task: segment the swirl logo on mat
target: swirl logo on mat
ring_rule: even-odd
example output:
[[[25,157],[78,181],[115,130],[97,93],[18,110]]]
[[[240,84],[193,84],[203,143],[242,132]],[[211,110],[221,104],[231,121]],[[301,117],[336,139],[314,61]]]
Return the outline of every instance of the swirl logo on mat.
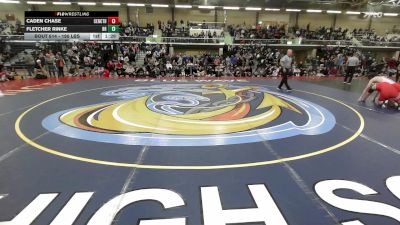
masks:
[[[305,100],[281,93],[275,92],[261,86],[242,86],[227,84],[165,84],[140,87],[131,87],[107,91],[100,94],[107,99],[104,103],[85,106],[63,111],[53,114],[43,120],[42,125],[50,131],[65,136],[85,140],[108,143],[128,145],[174,146],[204,146],[238,144],[267,141],[291,137],[299,135],[318,135],[330,131],[336,123],[335,118],[332,113],[320,106]]]

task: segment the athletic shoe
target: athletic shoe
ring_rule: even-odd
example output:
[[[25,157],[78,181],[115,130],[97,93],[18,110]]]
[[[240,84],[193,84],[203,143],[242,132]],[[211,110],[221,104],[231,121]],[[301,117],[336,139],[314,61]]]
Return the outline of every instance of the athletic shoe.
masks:
[[[386,100],[381,106],[382,109],[386,109],[388,105],[388,101]]]
[[[351,85],[351,83],[347,83],[345,84]]]
[[[277,86],[277,90],[282,91],[282,89],[278,87]]]
[[[292,89],[287,89],[287,92],[292,92]]]
[[[347,82],[343,82],[343,84],[347,84]]]

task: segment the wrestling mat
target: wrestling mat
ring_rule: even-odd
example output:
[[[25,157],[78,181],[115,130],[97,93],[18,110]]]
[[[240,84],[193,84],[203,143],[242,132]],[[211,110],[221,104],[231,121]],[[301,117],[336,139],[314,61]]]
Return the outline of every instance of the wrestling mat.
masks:
[[[325,80],[329,85],[303,80],[291,80],[294,91],[289,93],[275,90],[279,80],[120,80],[89,79],[64,82],[0,98],[0,142],[0,225],[75,225],[79,224],[96,225],[223,225],[227,224],[276,225],[381,225],[400,224],[400,145],[399,138],[400,116],[398,112],[374,108],[371,104],[361,105],[357,104],[358,93],[337,80]],[[354,81],[361,86],[365,81]]]

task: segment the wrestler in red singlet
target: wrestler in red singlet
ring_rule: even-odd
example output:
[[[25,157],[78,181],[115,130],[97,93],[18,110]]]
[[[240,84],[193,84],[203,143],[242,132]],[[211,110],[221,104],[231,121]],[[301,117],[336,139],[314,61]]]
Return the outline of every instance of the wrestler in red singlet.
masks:
[[[393,84],[392,84],[400,93],[400,83],[395,83]]]
[[[394,84],[390,84],[385,82],[380,83],[376,84],[376,90],[380,93],[379,98],[378,100],[382,102],[390,99],[397,98],[399,94],[400,91],[398,86]]]
[[[400,83],[393,83],[395,84],[391,84],[398,90],[398,94],[395,98],[395,101],[398,103],[400,103]],[[400,107],[399,105],[399,109],[400,111]]]

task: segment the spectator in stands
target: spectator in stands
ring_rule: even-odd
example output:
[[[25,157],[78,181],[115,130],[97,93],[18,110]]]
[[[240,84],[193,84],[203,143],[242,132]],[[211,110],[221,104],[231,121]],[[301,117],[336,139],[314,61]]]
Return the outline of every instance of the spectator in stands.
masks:
[[[103,77],[108,78],[110,77],[110,71],[107,69],[105,69],[102,71]]]
[[[40,60],[41,65],[43,69],[43,71],[46,67],[46,59],[43,53],[41,52],[39,55],[38,60]]]
[[[392,75],[396,76],[397,72],[398,63],[395,57],[393,57],[387,60],[387,73],[389,77],[394,76]]]
[[[400,40],[400,36],[396,35],[391,35],[385,34],[387,35],[383,36],[378,35],[374,29],[368,30],[370,29],[354,29],[352,33],[354,37],[355,37],[359,40],[368,45],[387,45],[388,42],[399,42]]]
[[[33,76],[33,72],[35,64],[35,61],[33,56],[26,51],[24,52],[23,61],[26,66],[26,69],[28,73],[28,74],[31,78]]]
[[[154,34],[154,26],[151,24],[147,24],[146,27],[140,27],[137,24],[130,21],[131,22],[125,23],[121,23],[120,26],[120,35],[123,36],[141,36],[146,37]]]
[[[16,18],[15,25],[16,30],[20,30],[21,28],[21,20],[18,18]]]
[[[7,71],[5,70],[3,65],[0,65],[0,81],[2,82],[9,81],[8,77],[7,76]]]
[[[7,73],[7,76],[9,80],[14,80],[18,78],[19,79],[21,79],[20,75],[18,74],[15,68],[16,67],[12,67],[10,71],[10,72]]]
[[[92,61],[93,61],[91,57],[89,55],[85,55],[83,59],[84,69],[83,75],[84,77],[89,75],[90,77],[92,74],[92,69],[91,67],[93,63]]]
[[[237,25],[236,27],[232,26],[228,26],[228,30],[231,36],[233,36],[236,40],[245,39],[278,39],[286,37],[285,27],[283,26],[267,26],[263,28],[259,27],[258,29],[255,27],[251,27],[241,26]]]
[[[56,75],[56,74],[55,57],[51,50],[50,49],[49,53],[46,54],[46,66],[47,70],[49,73],[50,77],[55,77]]]
[[[47,78],[47,76],[41,61],[39,58],[37,61],[36,59],[35,69],[34,67],[35,78],[38,79],[42,79]]]
[[[400,63],[398,63],[397,71],[395,81],[398,82],[400,81],[399,79],[400,77]]]
[[[73,53],[73,55],[72,55],[70,60],[72,65],[69,72],[72,76],[76,76],[79,75],[80,63],[80,59],[78,54],[77,53]]]
[[[58,77],[64,77],[64,73],[65,61],[63,57],[62,56],[61,52],[58,52],[56,56],[56,64],[58,75]]]
[[[107,70],[110,72],[110,75],[113,75],[115,70],[115,65],[113,61],[111,60],[109,60],[106,65]]]
[[[125,70],[125,74],[129,76],[130,77],[132,77],[136,75],[135,72],[136,72],[134,67],[132,65],[128,65]]]

